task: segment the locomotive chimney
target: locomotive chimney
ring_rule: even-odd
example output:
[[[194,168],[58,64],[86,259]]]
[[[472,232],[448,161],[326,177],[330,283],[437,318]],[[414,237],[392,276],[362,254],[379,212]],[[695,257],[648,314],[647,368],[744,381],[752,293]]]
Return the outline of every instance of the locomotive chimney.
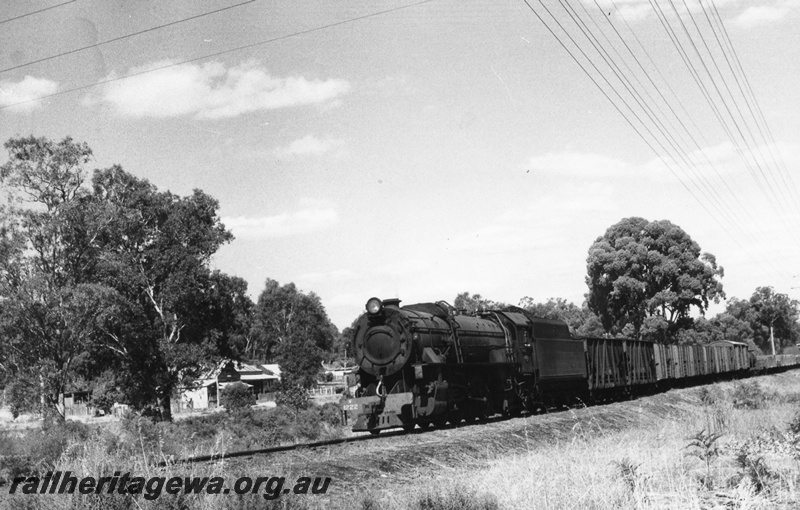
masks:
[[[397,298],[392,298],[390,299],[384,299],[382,302],[384,307],[391,308],[399,308],[399,307],[401,300]]]

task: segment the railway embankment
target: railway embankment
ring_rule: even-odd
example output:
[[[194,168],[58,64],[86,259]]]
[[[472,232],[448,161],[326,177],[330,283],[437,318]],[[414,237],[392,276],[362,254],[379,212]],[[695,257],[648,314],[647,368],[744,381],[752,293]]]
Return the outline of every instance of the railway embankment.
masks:
[[[360,500],[363,508],[431,508],[428,503],[444,508],[468,501],[477,508],[795,508],[800,502],[800,370],[783,373],[674,390],[634,400],[489,423],[385,438],[379,441],[333,448],[329,451],[295,455],[291,463],[296,468],[333,478],[332,505]]]

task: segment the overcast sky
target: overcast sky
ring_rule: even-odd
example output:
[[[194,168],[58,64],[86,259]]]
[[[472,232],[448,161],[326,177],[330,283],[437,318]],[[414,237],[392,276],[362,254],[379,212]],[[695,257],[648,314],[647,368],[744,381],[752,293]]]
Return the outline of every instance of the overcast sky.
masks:
[[[647,114],[624,116],[625,86],[597,74],[604,64],[559,1],[529,2],[593,76],[589,78],[524,1],[482,2],[436,0],[409,7],[414,1],[256,1],[154,30],[146,30],[234,5],[236,1],[77,0],[38,13],[63,1],[18,0],[0,3],[0,139],[33,134],[59,140],[68,135],[93,147],[97,169],[117,164],[162,188],[184,196],[197,187],[219,199],[222,221],[237,237],[213,258],[214,267],[246,279],[255,299],[268,277],[318,294],[337,327],[349,326],[371,296],[400,298],[406,303],[452,299],[462,290],[515,304],[524,296],[584,301],[587,249],[609,226],[630,215],[677,223],[725,268],[724,287],[728,296],[746,298],[761,284],[800,299],[800,232],[799,177],[800,87],[799,1],[781,0],[659,0],[660,16],[648,0],[570,0],[569,5],[609,52],[636,72],[638,66],[613,31],[615,27],[652,78],[639,73],[645,104],[649,101],[668,118],[670,105],[679,113],[661,129],[674,129],[687,150],[671,158],[652,138],[647,144]],[[713,111],[677,49],[693,54],[687,38],[676,48],[659,20],[662,15],[680,35],[679,14],[691,33],[693,19],[702,29],[713,6],[717,8],[755,97],[734,101],[744,80],[705,80],[706,94],[731,95]],[[733,53],[722,54],[707,23],[705,35],[722,77]],[[543,7],[547,7],[588,55],[583,58]],[[767,123],[745,118],[759,109]]]

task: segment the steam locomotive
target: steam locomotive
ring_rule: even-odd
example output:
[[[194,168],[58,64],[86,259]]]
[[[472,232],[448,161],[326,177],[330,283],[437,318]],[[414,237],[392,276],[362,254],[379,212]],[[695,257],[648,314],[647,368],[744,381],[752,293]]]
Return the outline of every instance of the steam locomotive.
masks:
[[[355,326],[354,343],[358,383],[354,396],[342,398],[341,406],[346,421],[354,431],[369,431],[376,434],[385,429],[439,426],[464,420],[482,420],[499,413],[511,416],[567,404],[621,398],[679,384],[694,384],[711,378],[744,376],[756,370],[800,365],[800,356],[757,358],[744,343],[721,341],[706,345],[666,345],[640,340],[616,338],[573,338],[565,322],[534,317],[522,308],[512,307],[469,314],[463,313],[443,301],[400,306],[400,300],[371,298]]]

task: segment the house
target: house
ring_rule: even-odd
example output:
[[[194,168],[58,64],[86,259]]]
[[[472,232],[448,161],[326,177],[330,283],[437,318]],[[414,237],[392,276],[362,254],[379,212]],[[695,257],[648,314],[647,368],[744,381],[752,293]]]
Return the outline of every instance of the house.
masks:
[[[280,367],[276,364],[259,364],[247,363],[226,359],[197,379],[190,387],[184,388],[180,391],[180,409],[203,409],[216,408],[219,404],[219,395],[226,385],[240,382],[249,385],[258,401],[270,401],[280,382]]]
[[[322,363],[322,380],[318,381],[316,387],[309,392],[312,396],[317,397],[325,396],[329,397],[341,395],[351,385],[348,380],[348,376],[357,370],[358,366],[346,366],[346,362],[336,361],[330,364]]]

